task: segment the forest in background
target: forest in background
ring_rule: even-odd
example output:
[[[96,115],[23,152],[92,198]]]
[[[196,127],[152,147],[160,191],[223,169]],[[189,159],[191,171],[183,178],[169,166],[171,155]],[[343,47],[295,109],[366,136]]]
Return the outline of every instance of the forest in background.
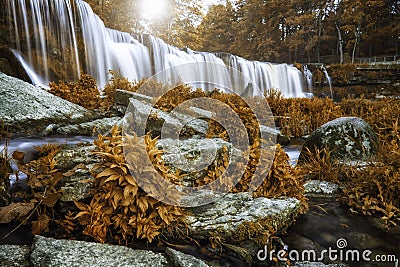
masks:
[[[86,0],[103,20],[107,27],[136,34],[150,33],[172,45],[182,48],[188,48],[199,51],[232,53],[250,60],[291,63],[296,62],[304,63],[311,62],[336,63],[352,62],[358,57],[367,57],[399,54],[400,34],[400,3],[396,0],[292,0],[285,1],[277,0],[256,0],[226,1],[225,5],[211,5],[205,13],[202,0],[169,0],[170,8],[166,9],[163,15],[147,21],[140,12],[140,0]]]

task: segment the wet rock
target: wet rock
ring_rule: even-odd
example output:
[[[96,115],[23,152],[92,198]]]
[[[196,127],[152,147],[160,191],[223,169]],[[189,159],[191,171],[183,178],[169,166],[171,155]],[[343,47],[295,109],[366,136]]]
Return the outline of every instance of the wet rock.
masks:
[[[166,258],[163,254],[150,251],[140,250],[134,250],[127,247],[71,240],[58,240],[51,238],[47,238],[40,236],[35,236],[32,247],[31,260],[33,266],[47,267],[68,266],[75,267],[88,266],[120,266],[145,267],[149,266],[156,267],[162,267],[167,266],[168,262]]]
[[[284,231],[288,226],[292,224],[299,212],[300,206],[300,201],[294,198],[276,199],[268,199],[263,197],[255,198],[249,193],[238,193],[236,194],[228,193],[215,199],[215,202],[202,206],[187,209],[192,214],[186,217],[187,225],[191,236],[200,240],[209,240],[210,232],[220,237],[226,243],[238,247],[245,251],[244,255],[255,256],[260,247],[258,240],[249,240],[249,233],[254,233],[254,231],[260,231],[255,235],[257,239],[270,230],[280,232]],[[255,230],[253,227],[255,223],[259,229]]]
[[[316,180],[312,180],[310,181],[306,181],[304,185],[305,193],[308,196],[315,196],[319,197],[328,196],[336,196],[339,192],[340,194],[340,188],[337,184],[325,181]]]
[[[64,135],[73,136],[81,135],[82,136],[92,136],[96,134],[100,134],[104,135],[109,132],[114,125],[118,125],[122,118],[118,117],[112,117],[110,118],[105,118],[94,120],[94,121],[60,127],[56,129],[53,129],[53,133]]]
[[[208,267],[210,266],[203,261],[194,257],[194,256],[183,253],[167,247],[165,252],[173,266],[178,267]]]
[[[2,267],[26,267],[31,266],[29,258],[30,254],[30,248],[29,246],[21,245],[0,245],[0,262]]]
[[[323,125],[311,134],[304,143],[299,159],[299,163],[306,161],[308,156],[307,157],[306,147],[313,153],[315,153],[315,149],[322,149],[327,146],[331,153],[331,157],[344,162],[355,161],[367,161],[376,153],[378,142],[378,137],[369,124],[362,119],[357,117],[342,117],[329,122]]]
[[[0,120],[10,132],[23,136],[38,134],[50,124],[66,124],[82,122],[86,121],[93,117],[93,113],[88,110],[51,94],[46,91],[18,79],[0,73],[0,100],[1,104],[0,115]]]

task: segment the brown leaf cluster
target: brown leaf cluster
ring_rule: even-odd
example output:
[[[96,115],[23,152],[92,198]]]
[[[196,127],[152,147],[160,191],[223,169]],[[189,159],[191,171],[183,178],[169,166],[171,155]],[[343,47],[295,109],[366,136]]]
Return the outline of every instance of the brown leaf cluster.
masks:
[[[57,187],[58,182],[63,178],[63,174],[56,167],[57,162],[55,159],[55,155],[61,150],[56,144],[46,144],[40,147],[34,147],[40,153],[41,157],[36,160],[34,160],[22,167],[21,171],[27,174],[27,183],[30,187],[32,191],[32,197],[31,201],[37,205],[36,216],[37,214],[37,219],[32,222],[32,234],[39,234],[45,231],[48,231],[49,224],[52,219],[53,208],[61,196],[61,192]]]
[[[177,179],[168,173],[165,166],[159,163],[161,152],[154,147],[155,141],[147,137],[128,136],[122,137],[120,128],[114,127],[109,136],[100,136],[95,142],[97,149],[96,154],[104,160],[95,166],[92,171],[94,178],[95,190],[94,195],[89,204],[74,202],[81,211],[73,217],[69,214],[64,223],[70,230],[75,223],[71,221],[75,220],[82,226],[84,234],[92,237],[102,243],[112,240],[127,244],[132,238],[145,239],[150,242],[161,233],[164,227],[176,222],[183,214],[182,208],[166,204],[148,195],[137,183],[138,179],[145,181],[150,178],[149,183],[141,186],[146,189],[150,189],[154,192],[159,192],[161,197],[173,199],[175,196],[168,195],[168,188],[163,184],[156,184],[151,178],[158,174],[154,168],[143,168],[146,164],[147,152],[151,161],[155,163],[156,169],[161,172],[166,180],[172,180]],[[126,156],[125,160],[124,151]]]

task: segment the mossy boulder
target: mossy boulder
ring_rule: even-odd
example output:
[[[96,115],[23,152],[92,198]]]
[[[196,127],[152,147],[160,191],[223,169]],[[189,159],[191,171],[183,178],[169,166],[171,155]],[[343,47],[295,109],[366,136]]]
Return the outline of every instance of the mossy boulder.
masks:
[[[325,124],[316,130],[307,138],[300,154],[299,161],[300,163],[308,160],[310,156],[307,149],[311,152],[311,158],[317,149],[321,150],[326,147],[329,149],[332,158],[345,162],[351,162],[355,161],[364,162],[369,160],[376,152],[379,144],[377,135],[369,124],[362,119],[357,117],[341,117]]]

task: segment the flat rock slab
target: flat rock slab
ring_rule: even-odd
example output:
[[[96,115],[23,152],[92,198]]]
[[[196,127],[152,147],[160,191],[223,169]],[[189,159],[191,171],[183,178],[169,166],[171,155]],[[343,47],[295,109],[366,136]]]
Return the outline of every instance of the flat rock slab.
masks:
[[[254,232],[250,230],[252,223],[262,222],[260,225],[264,231],[272,230],[278,232],[283,231],[292,224],[299,213],[300,207],[300,201],[294,198],[276,199],[270,199],[262,197],[255,198],[249,193],[237,193],[235,194],[229,193],[224,195],[212,203],[203,206],[187,209],[192,213],[186,219],[190,235],[201,240],[208,240],[212,232],[230,244],[245,247],[250,254],[254,255],[260,246],[254,241],[249,240],[248,236],[238,234],[239,231],[245,231]]]
[[[58,124],[89,121],[94,116],[93,113],[84,108],[55,96],[40,88],[13,77],[0,73],[0,101],[1,105],[0,114],[0,120],[10,132],[16,133],[21,136],[25,136],[39,133],[51,123]]]
[[[47,238],[40,236],[35,236],[34,242],[32,246],[31,260],[33,266],[48,267],[68,266],[73,267],[91,266],[94,267],[115,266],[149,267],[147,266],[158,267],[162,267],[166,266],[168,262],[166,257],[162,254],[144,250],[134,250],[124,246],[108,245],[88,242],[69,240],[59,240],[51,238]]]
[[[323,197],[336,196],[340,191],[341,190],[339,185],[337,184],[325,181],[316,180],[312,180],[310,181],[306,181],[304,185],[305,193],[308,196],[319,196]]]
[[[64,135],[74,136],[78,135],[83,136],[92,136],[97,133],[104,135],[110,131],[114,125],[119,125],[121,118],[119,117],[112,117],[110,118],[104,118],[95,120],[90,122],[86,122],[79,124],[70,125],[62,127],[57,128],[51,131],[53,133]]]

